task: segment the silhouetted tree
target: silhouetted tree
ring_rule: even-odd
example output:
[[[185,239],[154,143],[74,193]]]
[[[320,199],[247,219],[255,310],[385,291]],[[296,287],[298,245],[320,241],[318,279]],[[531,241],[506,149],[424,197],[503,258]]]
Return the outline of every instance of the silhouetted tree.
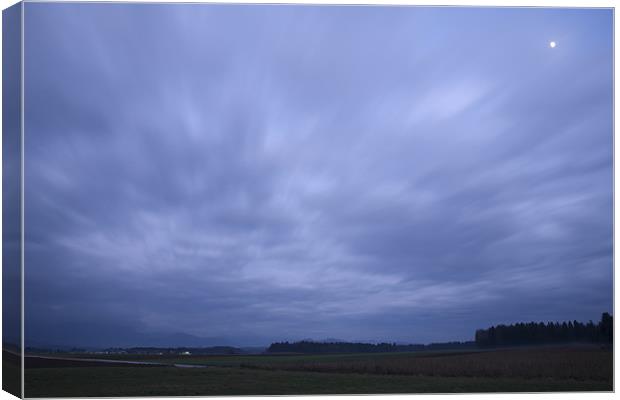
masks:
[[[613,340],[613,317],[608,313],[603,313],[600,322],[596,325],[590,320],[586,325],[577,321],[563,322],[549,322],[545,323],[541,322],[518,323],[509,325],[502,324],[485,329],[478,329],[475,334],[475,342],[477,346],[482,347],[535,344],[581,342],[602,343],[611,344]]]
[[[606,312],[601,315],[603,316],[599,325],[600,335],[600,342],[613,343],[613,321],[611,315]]]

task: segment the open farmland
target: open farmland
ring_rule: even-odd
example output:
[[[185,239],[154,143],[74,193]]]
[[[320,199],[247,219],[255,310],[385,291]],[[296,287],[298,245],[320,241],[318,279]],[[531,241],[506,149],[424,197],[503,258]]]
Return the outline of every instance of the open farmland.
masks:
[[[612,376],[612,363],[611,352],[589,349],[554,348],[556,349],[520,349],[466,353],[443,353],[371,356],[367,357],[343,357],[339,359],[330,358],[322,359],[281,360],[270,363],[246,363],[241,366],[282,370],[400,375],[459,377],[502,377],[531,379],[550,377],[564,379],[595,380],[602,381]]]
[[[167,367],[119,366],[93,366],[89,368],[63,367],[54,366],[26,369],[26,397],[82,396],[195,395],[389,393],[506,392],[571,391],[612,391],[612,351],[592,347],[570,348],[566,347],[499,350],[478,352],[431,352],[384,354],[310,355],[202,356],[177,357],[125,356],[117,359],[145,359],[170,364],[179,363],[205,365],[209,367],[199,369]]]

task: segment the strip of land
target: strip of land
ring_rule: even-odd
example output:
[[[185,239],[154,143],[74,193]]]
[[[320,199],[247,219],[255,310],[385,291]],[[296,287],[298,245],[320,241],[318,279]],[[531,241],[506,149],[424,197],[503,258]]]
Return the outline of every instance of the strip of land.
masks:
[[[26,355],[25,360],[26,368],[75,367],[91,367],[114,366],[125,366],[129,365],[142,366],[160,366],[184,368],[205,368],[206,365],[175,363],[170,363],[147,361],[124,360],[97,358],[67,357],[57,356]]]
[[[26,397],[62,397],[228,395],[340,394],[409,393],[592,391],[613,391],[613,351],[595,346],[572,347],[524,348],[454,352],[367,353],[318,355],[296,354],[276,355],[164,356],[156,357],[150,354],[147,361],[139,355],[111,355],[96,359],[63,355],[48,357],[26,357],[48,365],[36,367],[26,366]],[[170,368],[178,364],[199,366],[208,368]]]

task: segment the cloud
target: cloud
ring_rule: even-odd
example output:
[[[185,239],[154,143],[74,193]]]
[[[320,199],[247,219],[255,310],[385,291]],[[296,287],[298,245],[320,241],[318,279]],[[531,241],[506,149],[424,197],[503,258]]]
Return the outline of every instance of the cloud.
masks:
[[[611,13],[607,10],[377,8],[286,6],[46,4],[27,4],[26,81],[26,337],[36,343],[53,327],[53,340],[82,344],[127,343],[141,336],[183,333],[207,337],[234,338],[241,344],[307,337],[421,342],[471,339],[475,329],[502,322],[546,319],[594,319],[611,308],[612,277],[612,80]],[[552,52],[547,47],[548,31],[570,32]]]

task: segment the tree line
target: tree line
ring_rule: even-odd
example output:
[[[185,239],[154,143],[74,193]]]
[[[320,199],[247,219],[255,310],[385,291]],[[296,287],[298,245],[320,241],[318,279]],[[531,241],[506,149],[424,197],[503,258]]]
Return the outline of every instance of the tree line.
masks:
[[[611,344],[613,340],[613,323],[612,316],[608,313],[603,313],[600,321],[596,325],[591,321],[584,323],[576,321],[560,322],[550,322],[546,323],[540,322],[519,323],[508,325],[499,325],[477,330],[475,334],[475,342],[478,347],[486,347],[539,344],[564,343],[590,343]]]
[[[358,353],[377,353],[406,352],[428,350],[438,350],[472,348],[476,346],[474,342],[455,342],[423,344],[410,344],[380,343],[376,344],[368,343],[334,342],[317,342],[309,340],[288,343],[288,341],[282,342],[272,343],[267,350],[268,353],[291,353],[314,354]]]
[[[370,343],[348,342],[317,342],[310,340],[291,342],[286,341],[273,343],[267,348],[266,353],[330,354],[343,353],[381,353],[460,349],[492,347],[565,343],[583,343],[612,344],[613,340],[613,317],[608,313],[603,313],[600,321],[596,325],[591,321],[584,323],[576,321],[543,323],[542,322],[517,323],[509,325],[499,325],[484,329],[480,329],[475,332],[475,341],[422,344]]]

